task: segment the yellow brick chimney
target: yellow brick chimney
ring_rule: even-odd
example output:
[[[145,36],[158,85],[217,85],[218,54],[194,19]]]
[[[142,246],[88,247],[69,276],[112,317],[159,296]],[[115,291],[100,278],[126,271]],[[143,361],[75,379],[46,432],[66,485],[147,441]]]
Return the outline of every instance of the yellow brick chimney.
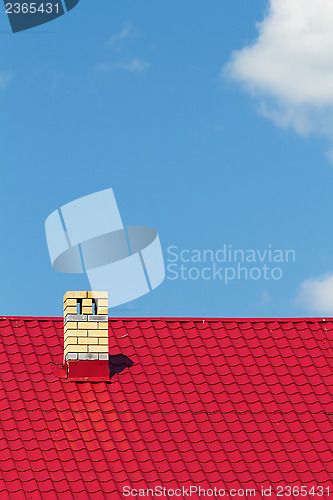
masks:
[[[83,291],[67,291],[63,298],[64,318],[64,361],[93,360],[108,360],[109,356],[108,333],[108,296],[107,292]]]

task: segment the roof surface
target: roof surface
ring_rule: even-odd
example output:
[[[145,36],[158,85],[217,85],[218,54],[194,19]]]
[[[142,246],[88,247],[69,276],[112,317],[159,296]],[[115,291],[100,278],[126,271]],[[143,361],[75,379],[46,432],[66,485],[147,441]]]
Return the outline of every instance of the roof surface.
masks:
[[[118,319],[109,321],[110,352],[113,375],[109,383],[73,382],[61,378],[60,368],[63,361],[63,318],[0,318],[0,498],[31,499],[124,499],[129,490],[163,487],[177,491],[178,498],[189,498],[180,488],[224,489],[228,491],[255,488],[257,498],[262,498],[261,487],[273,488],[270,498],[282,498],[276,495],[278,487],[295,486],[315,487],[317,496],[309,494],[308,498],[318,498],[321,487],[330,488],[322,497],[332,496],[333,452],[333,348],[333,320],[305,319],[256,320]],[[249,498],[241,492],[232,498]],[[192,499],[200,497],[192,490]]]

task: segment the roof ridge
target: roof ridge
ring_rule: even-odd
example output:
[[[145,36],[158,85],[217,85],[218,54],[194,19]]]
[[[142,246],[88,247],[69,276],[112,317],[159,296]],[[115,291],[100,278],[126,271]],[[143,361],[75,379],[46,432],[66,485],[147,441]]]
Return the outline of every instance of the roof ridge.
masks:
[[[109,317],[109,321],[156,321],[179,322],[220,322],[236,322],[240,323],[247,322],[291,322],[320,322],[333,321],[333,317],[294,317],[276,318],[278,317],[263,318],[259,317],[255,318],[251,318],[241,317],[237,318],[227,317],[228,318],[220,317],[174,317],[153,316],[149,317]],[[3,320],[47,321],[64,321],[62,316],[55,317],[53,316],[48,317],[30,316],[18,316],[4,315],[0,317],[0,321]]]

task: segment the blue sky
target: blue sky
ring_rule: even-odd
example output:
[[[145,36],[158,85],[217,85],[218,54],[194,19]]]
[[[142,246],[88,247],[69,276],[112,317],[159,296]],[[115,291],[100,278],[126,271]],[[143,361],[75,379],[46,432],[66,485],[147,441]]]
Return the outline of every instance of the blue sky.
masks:
[[[2,241],[1,249],[2,315],[61,316],[64,291],[88,289],[86,276],[56,273],[52,268],[46,245],[44,225],[47,216],[62,205],[83,196],[112,186],[125,225],[149,225],[158,231],[167,267],[166,279],[156,290],[132,302],[110,310],[110,316],[246,317],[327,316],[333,313],[333,238],[331,229],[333,173],[332,158],[332,87],[328,83],[333,73],[332,38],[329,20],[333,18],[333,8],[324,0],[314,19],[309,1],[296,0],[292,7],[283,0],[249,2],[245,0],[187,0],[158,3],[100,0],[96,2],[83,0],[68,14],[45,25],[13,35],[2,5],[0,31],[1,43],[0,92],[2,124],[1,145],[1,199]],[[246,262],[248,279],[232,279],[226,284],[224,279],[202,279],[203,267],[237,268],[238,262],[220,263],[181,262],[180,251],[188,257],[208,249],[214,253],[226,245],[243,251],[294,250],[293,262]],[[178,255],[177,266],[195,267],[197,279],[170,279],[170,246]],[[250,268],[264,266],[277,267],[279,279],[249,279]],[[309,51],[308,38],[316,41]],[[305,21],[301,27],[293,20]],[[318,53],[326,56],[318,62]]]

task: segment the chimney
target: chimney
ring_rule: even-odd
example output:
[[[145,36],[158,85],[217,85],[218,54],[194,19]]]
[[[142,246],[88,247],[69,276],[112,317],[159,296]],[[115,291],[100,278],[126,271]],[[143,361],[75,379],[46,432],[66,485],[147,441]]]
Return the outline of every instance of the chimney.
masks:
[[[93,367],[92,361],[108,361],[109,356],[108,333],[108,296],[107,292],[83,291],[67,291],[63,298],[64,316],[64,361],[68,365],[72,362],[80,361],[85,362],[89,361],[89,373]],[[88,363],[75,363],[81,367],[81,368]]]

